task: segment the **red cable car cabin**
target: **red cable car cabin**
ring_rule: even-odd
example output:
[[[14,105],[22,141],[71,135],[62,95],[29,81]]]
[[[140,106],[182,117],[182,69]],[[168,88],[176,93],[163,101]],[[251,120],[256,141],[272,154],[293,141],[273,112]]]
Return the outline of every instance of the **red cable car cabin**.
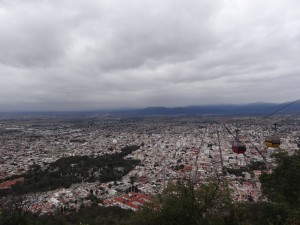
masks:
[[[232,149],[234,153],[240,154],[244,154],[246,151],[246,147],[245,143],[239,141],[235,141],[232,146]]]

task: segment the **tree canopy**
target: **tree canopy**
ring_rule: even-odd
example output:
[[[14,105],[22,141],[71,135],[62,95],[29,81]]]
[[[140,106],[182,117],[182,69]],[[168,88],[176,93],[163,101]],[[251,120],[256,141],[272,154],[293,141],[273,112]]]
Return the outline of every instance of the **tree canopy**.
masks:
[[[170,185],[164,190],[162,194],[158,196],[156,204],[151,204],[142,209],[141,211],[134,215],[129,222],[129,224],[150,225],[154,224],[165,225],[169,225],[174,224],[178,225],[209,224],[217,224],[219,220],[222,220],[224,216],[229,215],[232,202],[226,182],[218,179],[201,185],[199,188],[195,188],[191,182],[186,184],[181,183],[174,185]]]
[[[293,208],[300,208],[300,153],[297,152],[291,156],[284,152],[282,152],[273,156],[276,158],[277,165],[270,174],[262,174],[260,179],[262,186],[262,192],[270,201],[278,203],[284,203]]]

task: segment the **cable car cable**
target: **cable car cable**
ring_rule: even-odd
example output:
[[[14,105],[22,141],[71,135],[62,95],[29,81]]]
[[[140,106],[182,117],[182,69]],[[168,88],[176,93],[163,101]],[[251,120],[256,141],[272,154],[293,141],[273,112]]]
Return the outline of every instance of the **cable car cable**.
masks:
[[[248,139],[248,140],[252,146],[260,155],[266,163],[267,163],[266,159],[264,155],[262,153],[257,147],[258,146],[256,146],[252,143],[250,139]]]
[[[281,144],[280,137],[276,135],[277,131],[277,126],[278,122],[282,122],[284,120],[288,118],[286,118],[285,118],[278,121],[274,124],[275,128],[275,132],[270,136],[266,136],[265,138],[265,142],[264,142],[267,147],[271,147],[278,148],[280,145]],[[274,111],[263,117],[263,119],[266,119],[273,115],[290,106],[294,104],[300,100],[300,99],[298,99],[296,100],[291,102]],[[295,113],[294,115],[296,115]],[[287,117],[289,118],[291,117]]]
[[[282,121],[290,119],[292,117],[297,116],[295,115],[300,114],[300,112],[296,112],[298,113],[295,113],[278,121],[275,123],[278,124],[282,122]]]
[[[273,112],[268,114],[269,115],[264,116],[263,119],[265,119],[271,116],[272,115],[273,115],[284,109],[293,104],[299,101],[300,99],[298,99],[294,101],[289,103],[286,105],[278,109]]]
[[[237,139],[232,133],[227,126],[223,123],[223,125],[226,129],[229,134],[230,134],[236,141]]]

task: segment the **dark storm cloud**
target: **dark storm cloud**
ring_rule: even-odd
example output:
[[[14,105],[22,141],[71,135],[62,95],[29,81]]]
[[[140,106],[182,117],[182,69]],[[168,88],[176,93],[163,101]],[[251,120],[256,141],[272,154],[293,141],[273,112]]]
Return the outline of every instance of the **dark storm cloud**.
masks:
[[[299,12],[300,2],[291,0],[261,1],[235,0],[231,1],[219,0],[165,0],[161,1],[151,0],[94,1],[64,0],[33,0],[29,1],[13,0],[0,0],[0,111],[13,110],[64,110],[150,106],[161,105],[169,106],[262,101],[278,102],[298,98],[300,43],[300,16]]]

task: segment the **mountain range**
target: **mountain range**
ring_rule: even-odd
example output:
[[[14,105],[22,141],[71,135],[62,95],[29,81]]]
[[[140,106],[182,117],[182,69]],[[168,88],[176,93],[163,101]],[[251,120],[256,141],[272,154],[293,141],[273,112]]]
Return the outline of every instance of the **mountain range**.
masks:
[[[150,107],[138,109],[129,109],[107,110],[98,110],[88,111],[84,110],[76,111],[64,111],[56,112],[58,111],[46,112],[0,112],[0,117],[18,117],[23,116],[30,117],[49,116],[54,117],[59,116],[93,116],[97,115],[126,116],[156,116],[189,115],[212,116],[258,116],[281,115],[292,115],[300,113],[300,98],[299,101],[292,102],[276,103],[265,103],[261,102],[248,104],[227,104],[205,105],[194,106],[178,107]]]
[[[210,105],[191,106],[183,107],[149,107],[141,109],[124,110],[116,111],[114,113],[126,115],[138,115],[142,116],[159,115],[201,115],[205,116],[232,115],[241,115],[245,116],[250,115],[264,116],[275,115],[283,115],[294,114],[300,112],[300,102],[298,101],[296,102],[287,102],[278,104],[274,103],[262,103],[240,104],[232,104]]]

